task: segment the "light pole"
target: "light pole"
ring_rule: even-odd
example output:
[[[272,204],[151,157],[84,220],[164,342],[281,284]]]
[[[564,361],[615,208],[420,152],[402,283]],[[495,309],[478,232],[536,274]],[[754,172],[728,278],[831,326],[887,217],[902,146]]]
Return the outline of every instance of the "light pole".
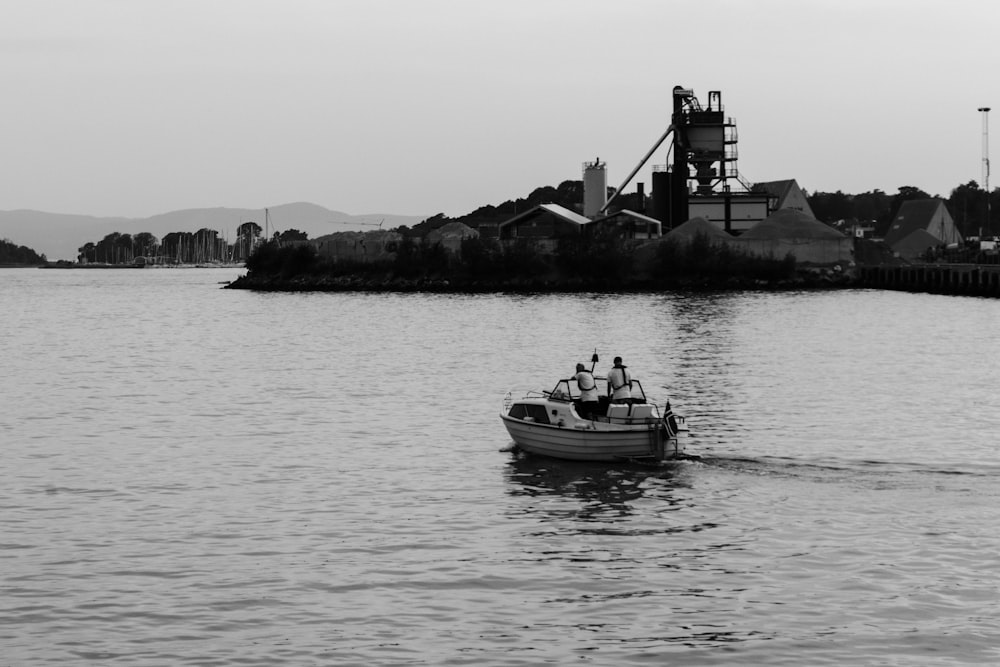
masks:
[[[982,114],[982,146],[983,154],[982,161],[984,188],[986,193],[986,218],[985,222],[987,231],[991,233],[990,212],[990,200],[989,177],[990,170],[989,159],[988,117],[989,107],[981,107],[977,110]],[[982,229],[979,234],[982,240]]]

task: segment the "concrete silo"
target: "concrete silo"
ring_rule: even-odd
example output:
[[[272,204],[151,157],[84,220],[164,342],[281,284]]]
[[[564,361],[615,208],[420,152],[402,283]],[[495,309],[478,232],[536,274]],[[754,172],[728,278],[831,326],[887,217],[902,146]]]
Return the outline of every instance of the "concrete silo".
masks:
[[[606,165],[598,158],[591,162],[583,162],[583,187],[584,191],[583,216],[593,219],[598,216],[607,202],[607,184]]]

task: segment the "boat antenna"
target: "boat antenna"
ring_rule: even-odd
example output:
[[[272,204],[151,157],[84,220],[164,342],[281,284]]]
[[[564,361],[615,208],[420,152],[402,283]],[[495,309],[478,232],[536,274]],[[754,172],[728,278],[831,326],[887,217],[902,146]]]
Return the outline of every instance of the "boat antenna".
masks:
[[[591,359],[592,363],[591,373],[593,373],[594,369],[596,366],[596,364],[599,360],[599,356],[598,356],[596,348],[595,349]]]

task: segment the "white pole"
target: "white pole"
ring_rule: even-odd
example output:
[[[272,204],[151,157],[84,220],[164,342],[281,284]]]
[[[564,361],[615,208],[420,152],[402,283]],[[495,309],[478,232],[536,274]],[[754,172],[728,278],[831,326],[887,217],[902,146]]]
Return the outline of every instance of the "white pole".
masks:
[[[989,155],[988,120],[988,113],[991,107],[982,107],[978,109],[982,115],[982,147],[983,153],[982,162],[984,187],[986,194],[986,226],[987,232],[991,232],[990,215],[990,200],[989,177],[990,172]]]

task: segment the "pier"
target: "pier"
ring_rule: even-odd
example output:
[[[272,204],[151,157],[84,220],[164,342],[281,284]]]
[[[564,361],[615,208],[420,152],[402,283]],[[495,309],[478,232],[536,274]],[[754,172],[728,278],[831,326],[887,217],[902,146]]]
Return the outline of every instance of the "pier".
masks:
[[[964,264],[925,264],[921,265],[892,266],[884,265],[858,266],[857,271],[859,287],[870,288],[957,295],[1000,297],[1000,265]]]

